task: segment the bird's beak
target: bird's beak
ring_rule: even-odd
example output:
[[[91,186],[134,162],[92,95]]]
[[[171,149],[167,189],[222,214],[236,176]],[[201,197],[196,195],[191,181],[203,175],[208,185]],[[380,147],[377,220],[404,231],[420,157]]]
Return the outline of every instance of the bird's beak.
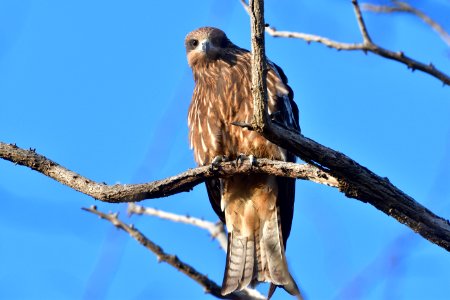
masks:
[[[207,40],[203,40],[201,43],[201,48],[203,52],[208,53],[211,47],[210,42]]]

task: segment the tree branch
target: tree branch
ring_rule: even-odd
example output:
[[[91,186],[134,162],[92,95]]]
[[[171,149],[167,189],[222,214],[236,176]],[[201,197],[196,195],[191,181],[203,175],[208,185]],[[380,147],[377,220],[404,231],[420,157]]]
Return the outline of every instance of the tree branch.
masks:
[[[311,180],[320,183],[339,188],[346,196],[370,203],[378,209],[395,218],[400,222],[405,224],[428,240],[450,251],[450,223],[446,219],[439,217],[391,184],[387,178],[382,178],[345,155],[339,152],[324,146],[295,132],[287,130],[274,123],[267,123],[262,134],[268,139],[278,145],[294,153],[305,161],[320,166],[321,170],[309,165],[303,165],[259,159],[258,166],[254,167],[248,160],[238,167],[234,162],[222,163],[217,170],[212,170],[210,166],[200,167],[163,180],[159,180],[145,184],[121,185],[115,185],[111,186],[98,183],[69,170],[38,154],[33,150],[26,150],[19,148],[15,145],[0,143],[0,157],[20,165],[26,166],[96,199],[108,202],[132,202],[148,199],[168,196],[179,192],[188,191],[208,178],[231,176],[235,174],[265,173],[280,176]],[[253,125],[244,125],[251,130]]]
[[[345,155],[339,152],[324,146],[298,133],[284,128],[272,122],[267,124],[261,134],[272,142],[295,154],[305,161],[318,165],[325,171],[338,179],[340,191],[344,192],[347,197],[354,198],[371,204],[388,215],[393,217],[430,241],[450,251],[450,222],[436,215],[397,188],[386,178],[382,178]],[[264,20],[259,11],[251,10],[257,19]],[[356,13],[360,15],[356,0],[352,0]],[[252,74],[262,74],[259,72],[253,72],[259,65],[253,64],[252,69]],[[255,45],[255,49],[265,47],[264,42]],[[361,31],[365,32],[365,25],[360,22]],[[368,35],[366,42],[370,42]],[[256,106],[255,110],[262,109]]]
[[[98,200],[115,203],[140,201],[146,199],[151,199],[165,197],[182,192],[190,191],[194,187],[209,178],[222,177],[228,177],[237,174],[266,173],[278,176],[309,180],[338,188],[338,183],[336,179],[329,176],[324,172],[313,166],[262,159],[258,159],[255,167],[248,159],[237,166],[235,161],[221,163],[218,169],[214,169],[210,166],[199,167],[168,178],[143,184],[123,184],[107,185],[103,183],[99,183],[67,169],[53,161],[35,152],[35,149],[27,150],[20,148],[13,144],[0,143],[0,157],[16,164],[28,167],[45,175],[63,184]]]
[[[267,139],[297,155],[303,160],[312,164],[320,166],[323,171],[338,179],[340,191],[348,197],[369,203],[386,214],[393,217],[430,241],[450,251],[450,222],[436,215],[389,182],[388,178],[379,176],[350,158],[346,155],[322,145],[296,132],[288,130],[274,123],[268,123],[265,128],[263,134]]]
[[[273,37],[294,38],[301,39],[309,43],[314,42],[323,44],[330,48],[341,50],[353,51],[357,50],[365,52],[369,52],[391,60],[397,61],[407,66],[408,69],[415,70],[419,70],[432,76],[440,80],[445,85],[450,85],[450,76],[436,68],[432,63],[426,64],[409,57],[401,51],[395,52],[384,48],[374,43],[370,38],[365,27],[363,18],[356,0],[352,0],[353,5],[360,30],[362,32],[363,42],[361,43],[344,43],[332,40],[328,38],[310,34],[288,31],[279,31],[272,27],[266,26],[266,32]],[[249,11],[249,7],[244,0],[240,0],[246,10]]]
[[[411,14],[419,18],[433,29],[446,44],[450,47],[450,36],[442,26],[427,15],[423,12],[418,9],[413,7],[405,2],[392,0],[393,6],[383,5],[376,5],[368,3],[362,3],[362,9],[368,11],[379,13],[395,13],[397,12]]]
[[[223,223],[219,221],[215,223],[207,221],[197,218],[189,216],[184,216],[159,210],[149,207],[145,207],[138,205],[134,203],[129,203],[127,211],[131,215],[133,214],[154,216],[159,218],[181,223],[192,225],[206,230],[209,232],[212,238],[218,241],[222,249],[226,252],[227,250],[227,237]]]
[[[252,75],[252,93],[254,106],[254,113],[252,123],[253,128],[258,132],[262,132],[267,121],[267,85],[266,81],[267,71],[267,64],[265,56],[265,47],[258,47],[258,45],[265,43],[264,28],[265,28],[264,17],[264,0],[250,0],[249,4],[251,20],[251,53]]]
[[[354,9],[355,14],[358,24],[361,34],[363,38],[363,44],[365,45],[369,45],[373,44],[371,39],[368,33],[362,14],[359,6],[357,0],[352,0],[352,2]]]
[[[189,265],[180,260],[177,256],[168,254],[159,246],[150,240],[132,225],[127,225],[119,219],[117,213],[111,213],[107,214],[97,210],[95,206],[88,208],[81,208],[84,210],[94,214],[110,222],[118,228],[126,232],[142,245],[155,254],[159,262],[165,262],[172,266],[195,281],[203,287],[205,292],[210,294],[218,298],[223,299],[249,300],[252,299],[257,300],[266,299],[255,290],[246,289],[239,292],[235,292],[226,296],[221,296],[221,287],[217,285],[214,281],[210,280],[206,275],[202,274]]]

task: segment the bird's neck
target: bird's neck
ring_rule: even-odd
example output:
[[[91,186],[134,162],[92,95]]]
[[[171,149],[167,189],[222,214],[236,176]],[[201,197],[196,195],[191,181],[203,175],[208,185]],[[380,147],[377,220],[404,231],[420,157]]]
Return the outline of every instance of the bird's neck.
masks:
[[[207,84],[213,86],[221,75],[222,66],[223,62],[218,60],[214,61],[200,62],[192,68],[193,73],[196,84]]]

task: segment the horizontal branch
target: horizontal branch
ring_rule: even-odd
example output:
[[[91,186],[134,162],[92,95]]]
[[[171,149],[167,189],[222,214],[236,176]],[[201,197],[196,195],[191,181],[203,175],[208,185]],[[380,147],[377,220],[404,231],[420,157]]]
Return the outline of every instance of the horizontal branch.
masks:
[[[205,275],[200,273],[196,269],[180,260],[177,256],[168,254],[159,246],[150,240],[132,225],[127,225],[119,219],[117,213],[111,213],[107,214],[100,211],[94,206],[87,208],[81,208],[84,210],[94,214],[110,222],[118,228],[126,232],[142,245],[155,254],[159,262],[165,262],[172,266],[195,281],[203,287],[206,293],[209,293],[214,296],[221,299],[251,300],[250,299],[259,300],[266,299],[255,290],[246,289],[239,292],[235,292],[226,296],[221,296],[221,287],[219,286]]]
[[[225,231],[224,224],[220,221],[216,223],[189,216],[185,216],[172,213],[164,211],[149,207],[145,207],[138,205],[134,203],[129,203],[127,211],[130,215],[134,214],[154,216],[159,218],[190,225],[204,229],[208,231],[213,239],[216,239],[219,243],[222,249],[226,252],[227,250],[227,236]]]
[[[194,187],[209,178],[220,177],[228,177],[237,174],[265,173],[277,176],[288,177],[312,181],[334,187],[338,187],[338,181],[312,165],[290,163],[265,159],[258,159],[256,167],[247,160],[237,165],[235,161],[221,163],[217,169],[206,166],[188,170],[178,175],[164,179],[142,184],[123,184],[107,185],[103,183],[99,183],[74,172],[39,154],[33,149],[27,150],[20,148],[13,144],[0,143],[0,157],[13,163],[31,168],[61,183],[98,200],[115,203],[126,202],[136,202],[141,200],[158,198],[189,191]]]
[[[357,1],[353,0],[352,2],[354,6],[355,12],[359,27],[362,32],[363,42],[359,43],[346,43],[335,41],[326,37],[298,32],[286,31],[279,31],[273,27],[267,26],[265,31],[270,35],[274,37],[292,38],[301,39],[309,43],[314,42],[323,44],[330,48],[333,48],[338,50],[357,51],[369,52],[391,60],[397,61],[407,66],[407,68],[413,71],[419,70],[432,76],[440,80],[445,85],[450,85],[450,76],[438,69],[431,63],[428,64],[420,62],[408,56],[402,51],[392,51],[379,46],[370,39],[365,25],[361,26],[363,24],[363,19]],[[246,10],[248,11],[248,6],[244,0],[240,0]]]

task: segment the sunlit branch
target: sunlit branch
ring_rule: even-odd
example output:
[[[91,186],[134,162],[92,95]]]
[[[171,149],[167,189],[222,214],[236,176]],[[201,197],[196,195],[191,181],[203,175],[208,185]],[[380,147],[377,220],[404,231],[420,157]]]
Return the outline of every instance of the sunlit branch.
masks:
[[[20,148],[13,144],[0,143],[0,157],[16,164],[28,167],[80,192],[102,201],[115,203],[126,202],[135,202],[143,200],[165,197],[182,192],[190,191],[194,187],[209,178],[228,177],[237,174],[266,173],[278,176],[309,180],[338,188],[338,183],[336,179],[327,175],[326,173],[311,165],[290,163],[265,159],[258,159],[256,167],[248,159],[237,165],[235,161],[221,163],[217,169],[207,166],[190,169],[173,177],[142,184],[121,184],[109,185],[97,182],[74,172],[39,154],[33,149],[27,150]]]
[[[212,238],[218,241],[222,249],[226,252],[227,250],[227,236],[225,231],[224,224],[220,221],[216,223],[189,216],[185,216],[159,210],[154,208],[141,206],[134,203],[129,203],[127,211],[130,215],[133,214],[145,215],[154,216],[159,218],[181,223],[187,224],[207,230],[210,234]]]
[[[357,51],[369,52],[391,60],[397,61],[407,66],[407,68],[413,71],[419,70],[432,76],[440,80],[445,85],[450,85],[450,76],[436,68],[432,63],[425,64],[409,57],[402,51],[392,51],[378,45],[371,40],[366,27],[357,1],[353,0],[352,3],[355,11],[355,15],[364,41],[360,43],[346,43],[335,41],[326,37],[298,32],[288,31],[280,31],[270,26],[266,26],[266,32],[270,35],[274,37],[292,38],[301,39],[309,43],[314,42],[323,44],[330,48],[333,48],[338,50]],[[244,0],[240,0],[247,12],[249,8],[247,4]]]
[[[413,7],[409,4],[405,2],[399,1],[391,1],[393,4],[393,6],[385,5],[378,5],[367,3],[363,3],[360,7],[364,10],[373,12],[378,13],[405,13],[413,15],[419,18],[433,29],[446,44],[450,47],[450,36],[447,32],[441,25],[419,9]]]
[[[244,290],[230,294],[225,297],[221,295],[221,287],[219,286],[205,275],[200,273],[196,269],[180,260],[176,255],[171,255],[163,251],[163,249],[148,238],[132,225],[127,225],[119,219],[117,213],[104,213],[100,211],[94,206],[87,208],[82,209],[94,214],[110,222],[118,228],[128,233],[128,234],[142,245],[155,254],[159,262],[165,262],[172,266],[195,281],[203,287],[205,292],[210,294],[221,299],[251,300],[249,299],[260,300],[265,299],[258,291],[249,289]]]

